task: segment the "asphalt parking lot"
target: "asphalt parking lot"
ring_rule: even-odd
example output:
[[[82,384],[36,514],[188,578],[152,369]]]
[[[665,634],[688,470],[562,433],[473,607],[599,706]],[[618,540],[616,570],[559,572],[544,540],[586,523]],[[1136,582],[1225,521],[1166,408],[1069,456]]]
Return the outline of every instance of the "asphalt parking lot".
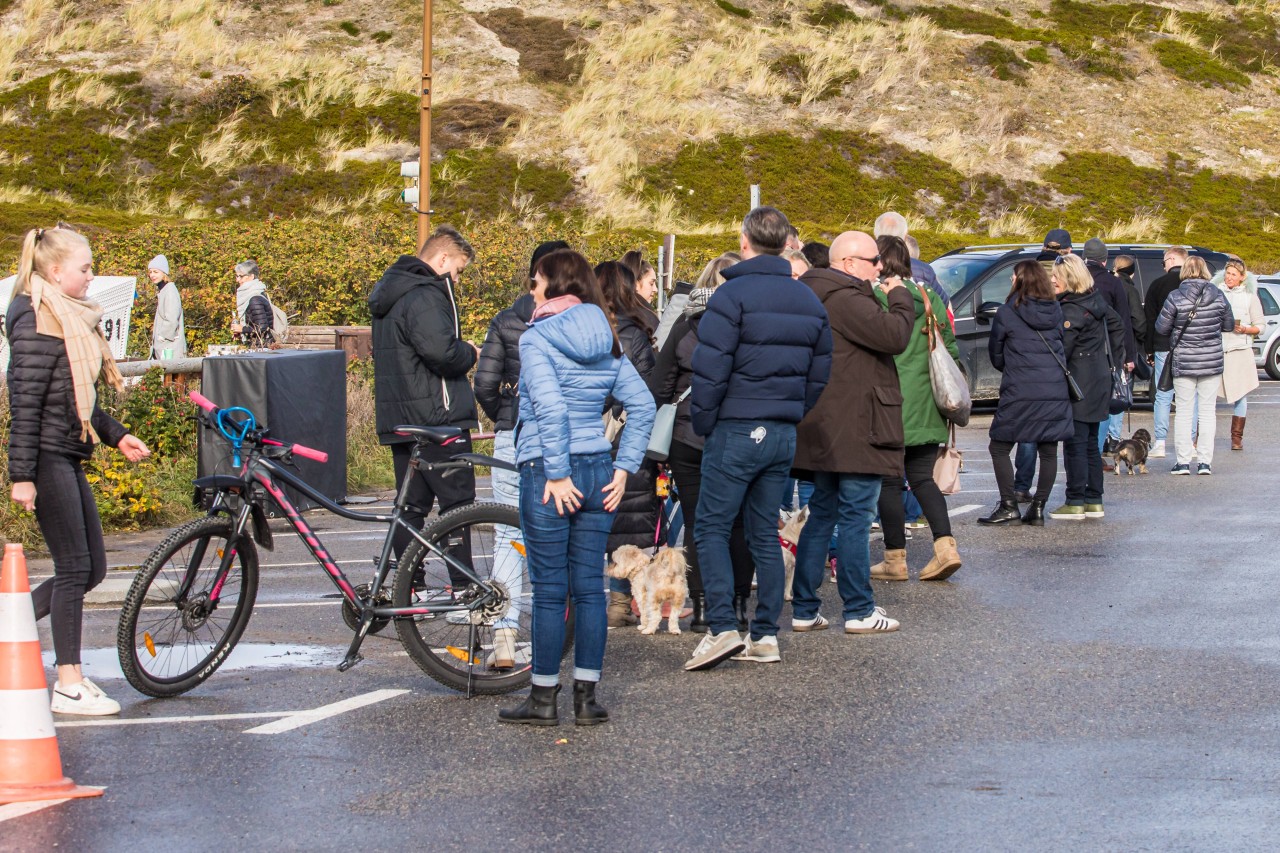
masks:
[[[1106,477],[1105,520],[988,530],[973,522],[996,501],[983,415],[959,434],[966,461],[962,492],[949,499],[964,566],[947,584],[876,584],[877,601],[904,624],[894,636],[854,637],[839,633],[781,634],[782,664],[729,663],[705,674],[681,671],[697,638],[611,630],[601,694],[614,719],[603,727],[536,729],[498,725],[495,715],[512,697],[463,698],[428,679],[402,652],[392,630],[365,643],[365,662],[345,674],[334,670],[349,638],[329,582],[293,540],[267,555],[256,610],[236,656],[206,683],[178,699],[150,700],[129,688],[113,659],[117,606],[97,604],[85,616],[85,671],[125,706],[119,720],[58,720],[65,771],[80,784],[105,786],[104,797],[39,807],[0,806],[0,851],[75,850],[334,850],[412,846],[442,849],[841,850],[1128,850],[1274,850],[1280,822],[1280,644],[1274,610],[1276,476],[1280,452],[1280,383],[1266,382],[1251,398],[1245,453],[1227,450],[1228,411],[1221,408],[1213,477],[1169,477],[1170,459],[1153,461],[1148,476]],[[343,565],[369,564],[380,531],[312,518]],[[917,531],[907,548],[913,571],[928,559],[928,531]],[[148,544],[145,538],[114,541],[113,562],[126,563]],[[824,614],[840,615],[833,585],[826,584]],[[1150,413],[1136,413],[1131,428],[1150,427]]]

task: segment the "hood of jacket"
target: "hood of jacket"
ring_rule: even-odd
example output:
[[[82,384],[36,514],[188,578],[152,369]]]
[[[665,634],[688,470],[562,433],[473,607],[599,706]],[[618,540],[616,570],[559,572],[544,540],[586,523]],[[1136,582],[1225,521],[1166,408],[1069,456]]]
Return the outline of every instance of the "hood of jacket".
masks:
[[[579,304],[548,318],[538,320],[534,326],[555,349],[579,364],[590,364],[612,355],[614,339],[607,317],[599,307],[589,304]]]
[[[380,319],[386,317],[392,310],[401,298],[418,286],[433,285],[449,288],[449,279],[439,275],[417,256],[411,255],[402,255],[384,274],[374,287],[368,299],[368,303],[372,317]]]
[[[1014,299],[1010,300],[1009,305],[1015,314],[1033,329],[1042,332],[1057,327],[1061,322],[1061,311],[1056,300],[1044,300],[1032,298],[1028,298],[1018,305]]]

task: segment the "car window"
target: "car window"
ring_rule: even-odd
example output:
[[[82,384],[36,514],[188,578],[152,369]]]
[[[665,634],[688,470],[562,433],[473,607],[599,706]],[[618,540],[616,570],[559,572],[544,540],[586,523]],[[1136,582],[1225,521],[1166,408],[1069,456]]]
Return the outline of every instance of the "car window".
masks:
[[[1265,315],[1270,316],[1280,314],[1280,306],[1272,294],[1269,288],[1260,286],[1257,290],[1257,294],[1262,305],[1263,309]]]
[[[976,280],[996,261],[991,255],[951,255],[936,259],[930,263],[940,283],[953,298],[968,284]]]
[[[1144,295],[1154,281],[1164,274],[1163,255],[1152,257],[1137,257],[1137,263],[1139,278],[1139,291]]]
[[[989,275],[984,278],[976,294],[976,299],[972,298],[965,299],[962,305],[957,306],[953,305],[954,314],[956,318],[962,318],[973,317],[977,308],[987,302],[1005,303],[1012,285],[1011,278],[1017,259],[1000,265],[992,270]]]

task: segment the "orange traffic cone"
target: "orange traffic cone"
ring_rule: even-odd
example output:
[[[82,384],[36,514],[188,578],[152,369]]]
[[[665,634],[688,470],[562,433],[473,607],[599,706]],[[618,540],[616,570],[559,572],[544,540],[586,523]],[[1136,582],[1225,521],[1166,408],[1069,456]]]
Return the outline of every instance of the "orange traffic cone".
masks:
[[[0,577],[0,804],[18,802],[101,796],[103,789],[80,787],[63,775],[38,637],[25,560],[21,545],[6,543]]]

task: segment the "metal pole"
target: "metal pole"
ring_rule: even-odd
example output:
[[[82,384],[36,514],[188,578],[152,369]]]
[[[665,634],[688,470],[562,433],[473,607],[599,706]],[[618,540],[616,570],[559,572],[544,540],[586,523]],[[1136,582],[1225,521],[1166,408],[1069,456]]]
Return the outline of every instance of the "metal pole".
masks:
[[[665,306],[665,268],[664,263],[665,259],[664,252],[665,247],[660,245],[658,251],[656,276],[657,286],[657,311],[660,317]]]
[[[750,187],[750,209],[753,210],[759,207],[761,203],[760,185],[756,184],[752,184]]]
[[[421,96],[419,175],[418,226],[418,240],[416,248],[420,249],[430,232],[431,186],[430,156],[431,134],[432,44],[432,19],[433,5],[432,0],[424,0],[422,75],[420,92]]]

